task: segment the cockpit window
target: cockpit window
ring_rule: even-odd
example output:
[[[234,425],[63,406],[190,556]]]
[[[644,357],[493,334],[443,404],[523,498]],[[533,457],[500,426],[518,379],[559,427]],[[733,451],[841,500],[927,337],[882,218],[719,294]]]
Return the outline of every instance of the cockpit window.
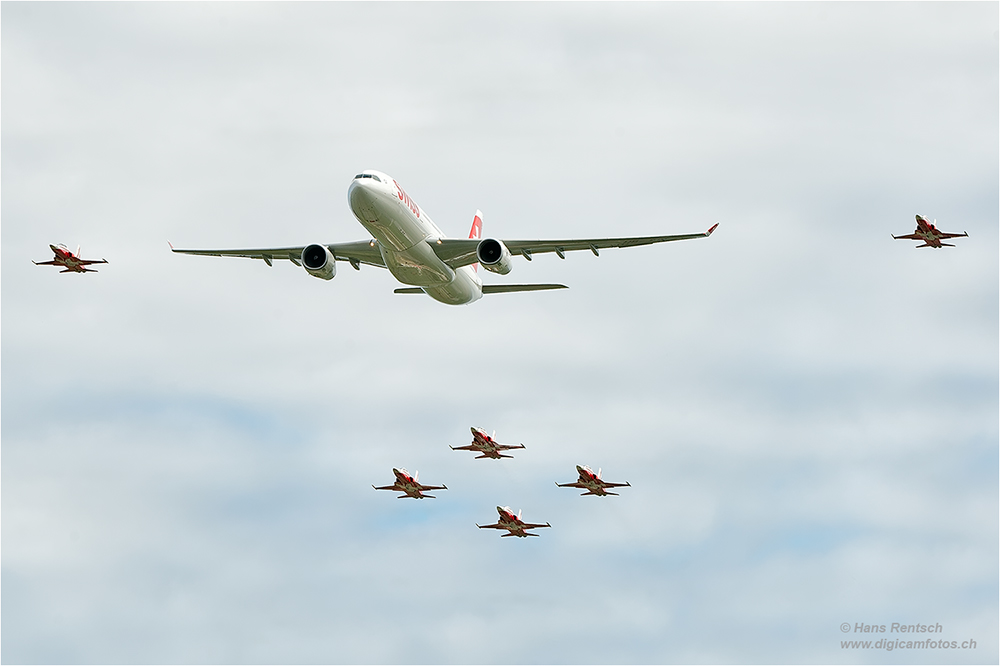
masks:
[[[378,182],[382,182],[380,178],[378,176],[371,174],[366,174],[362,173],[355,176],[355,179],[370,178],[374,179]]]

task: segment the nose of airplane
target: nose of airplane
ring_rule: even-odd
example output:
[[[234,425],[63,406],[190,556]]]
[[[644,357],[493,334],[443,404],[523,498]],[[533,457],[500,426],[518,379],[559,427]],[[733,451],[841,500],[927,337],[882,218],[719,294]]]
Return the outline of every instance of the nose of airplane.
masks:
[[[349,201],[353,206],[356,203],[367,204],[371,199],[371,194],[370,189],[371,181],[367,179],[357,179],[351,182],[348,193]]]
[[[371,220],[375,218],[374,211],[374,203],[376,198],[375,187],[370,179],[357,179],[350,185],[348,193],[349,205],[351,209],[360,220]]]

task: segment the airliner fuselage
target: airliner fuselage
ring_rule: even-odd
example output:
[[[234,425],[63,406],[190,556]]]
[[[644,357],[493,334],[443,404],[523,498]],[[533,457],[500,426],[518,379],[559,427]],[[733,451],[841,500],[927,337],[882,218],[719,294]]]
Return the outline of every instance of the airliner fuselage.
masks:
[[[447,304],[458,305],[471,303],[482,297],[482,283],[472,266],[452,268],[438,257],[431,245],[446,237],[437,226],[392,178],[380,172],[369,170],[357,176],[350,186],[348,192],[349,205],[356,218],[371,234],[377,243],[386,267],[399,282],[420,287],[434,299]],[[481,227],[474,224],[472,237],[477,237]]]

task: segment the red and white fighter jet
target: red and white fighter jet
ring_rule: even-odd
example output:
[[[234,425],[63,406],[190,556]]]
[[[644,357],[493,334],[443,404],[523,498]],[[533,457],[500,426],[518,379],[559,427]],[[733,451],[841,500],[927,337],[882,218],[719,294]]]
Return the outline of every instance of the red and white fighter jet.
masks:
[[[585,465],[583,466],[577,465],[576,468],[579,474],[579,478],[577,482],[562,484],[555,483],[559,487],[567,487],[578,488],[586,490],[581,496],[586,495],[606,496],[609,495],[618,495],[618,493],[606,492],[606,488],[625,487],[631,487],[629,482],[621,483],[612,483],[601,480],[601,469],[595,474],[592,469]]]
[[[64,245],[60,244],[54,245],[50,244],[51,249],[55,255],[52,261],[32,262],[37,265],[53,265],[65,267],[60,273],[74,272],[81,273],[98,271],[85,268],[89,265],[96,264],[108,263],[106,259],[98,260],[86,260],[79,257],[80,249],[79,245],[75,254]]]
[[[526,448],[523,444],[515,445],[510,445],[500,444],[495,441],[494,436],[490,436],[485,430],[478,428],[472,427],[471,430],[473,437],[472,443],[468,446],[450,447],[454,450],[466,450],[482,453],[475,458],[491,458],[495,459],[506,458],[513,458],[513,456],[500,454],[501,451]]]
[[[518,537],[538,536],[540,535],[528,533],[527,530],[537,528],[551,527],[550,523],[540,524],[535,524],[525,523],[521,518],[521,511],[515,516],[512,510],[508,507],[496,506],[500,519],[496,524],[488,525],[480,525],[476,524],[479,529],[487,528],[508,530],[509,533],[501,535],[501,537],[517,536]]]
[[[924,241],[924,244],[916,246],[917,248],[928,247],[940,248],[944,246],[954,247],[954,244],[942,243],[941,240],[959,237],[968,237],[967,231],[960,234],[943,232],[937,229],[934,223],[929,222],[919,214],[914,217],[916,217],[917,227],[913,234],[898,236],[893,235],[893,239],[908,239]]]
[[[405,494],[399,496],[400,499],[410,497],[415,499],[434,498],[436,497],[423,494],[423,491],[433,490],[448,489],[445,485],[439,486],[432,486],[420,484],[418,481],[419,472],[415,472],[412,478],[404,468],[399,469],[393,468],[393,472],[396,477],[395,483],[390,486],[376,487],[372,487],[377,490],[388,490],[401,492]]]

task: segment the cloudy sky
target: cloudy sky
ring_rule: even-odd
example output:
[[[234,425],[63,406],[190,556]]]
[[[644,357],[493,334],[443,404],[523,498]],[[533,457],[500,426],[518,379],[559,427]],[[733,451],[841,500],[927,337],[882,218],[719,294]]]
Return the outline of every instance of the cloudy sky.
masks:
[[[336,4],[6,3],[2,4],[2,658],[3,662],[587,663],[996,663],[998,656],[998,234],[999,166],[998,3]],[[476,209],[484,211],[486,234],[500,238],[560,238],[699,232],[720,221],[711,239],[515,262],[514,273],[488,282],[563,282],[568,291],[490,296],[463,308],[391,293],[397,283],[382,269],[345,267],[328,283],[288,263],[172,255],[167,247],[263,247],[366,239],[345,200],[352,176],[368,167],[391,173],[447,234],[465,237]],[[842,640],[913,638],[889,630],[893,622],[942,625],[938,640],[976,642],[971,649],[849,649]],[[467,444],[474,424],[527,448],[510,461],[477,460],[447,447]],[[434,501],[399,500],[370,486],[390,483],[392,466],[420,470],[421,481],[449,485]],[[96,274],[66,275],[30,263],[51,258],[47,245],[60,242],[111,262]],[[553,526],[536,539],[503,539],[474,525],[495,521],[498,503]],[[618,498],[582,497],[553,483],[573,481],[576,463],[602,468],[608,480],[632,482]],[[913,231],[916,212],[970,237],[939,251],[889,237]],[[885,634],[856,633],[858,624],[886,625]]]

